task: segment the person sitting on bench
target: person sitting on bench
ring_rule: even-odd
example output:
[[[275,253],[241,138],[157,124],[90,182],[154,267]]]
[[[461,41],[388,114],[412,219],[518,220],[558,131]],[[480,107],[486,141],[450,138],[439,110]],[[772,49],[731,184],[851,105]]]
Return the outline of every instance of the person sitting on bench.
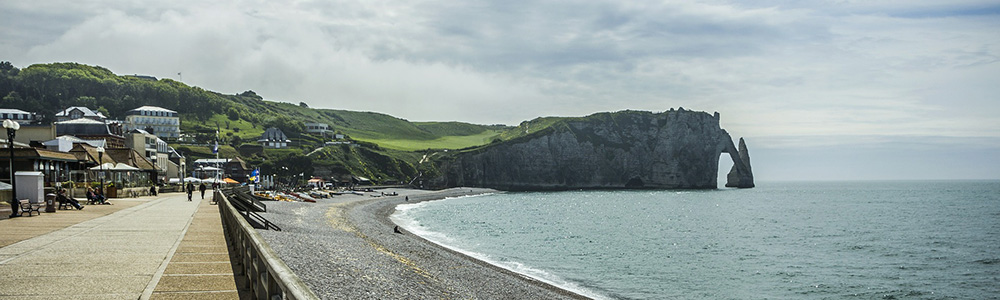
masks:
[[[93,204],[97,202],[97,196],[93,188],[89,187],[88,186],[86,193],[86,197],[88,201],[88,204]]]
[[[102,191],[102,189],[96,189],[95,192],[95,202],[99,204],[107,205],[111,205],[111,203],[107,201],[107,199],[104,195]]]
[[[61,188],[59,192],[56,200],[60,202],[67,203],[68,203],[79,210],[80,210],[84,209],[83,208],[82,204],[81,206],[78,201],[66,195],[67,192],[65,188]]]

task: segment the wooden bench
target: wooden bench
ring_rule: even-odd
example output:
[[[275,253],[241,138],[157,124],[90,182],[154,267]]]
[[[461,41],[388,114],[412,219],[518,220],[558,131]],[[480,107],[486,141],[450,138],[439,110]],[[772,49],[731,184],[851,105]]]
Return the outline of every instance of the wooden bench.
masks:
[[[42,203],[33,203],[29,201],[31,200],[25,199],[20,199],[19,202],[20,209],[22,213],[28,213],[28,216],[31,216],[31,211],[37,212],[39,216],[40,214],[40,208],[42,207]]]

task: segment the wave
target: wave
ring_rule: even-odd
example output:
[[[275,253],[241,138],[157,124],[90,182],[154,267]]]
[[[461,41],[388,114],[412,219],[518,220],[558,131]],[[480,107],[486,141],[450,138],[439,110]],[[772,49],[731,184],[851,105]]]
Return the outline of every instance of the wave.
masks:
[[[437,245],[487,263],[510,271],[557,287],[593,299],[611,299],[611,298],[584,287],[575,282],[569,281],[549,272],[526,265],[521,262],[498,258],[482,253],[455,246],[458,242],[444,233],[427,230],[413,217],[414,210],[423,207],[426,202],[410,204],[404,204],[397,206],[397,212],[389,216],[390,220],[399,226],[420,237]]]

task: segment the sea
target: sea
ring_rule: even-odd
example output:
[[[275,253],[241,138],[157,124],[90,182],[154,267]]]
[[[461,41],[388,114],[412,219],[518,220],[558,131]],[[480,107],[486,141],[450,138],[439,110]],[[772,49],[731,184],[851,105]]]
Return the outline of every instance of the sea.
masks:
[[[436,243],[481,260],[595,299],[1000,299],[1000,181],[869,181],[861,182],[763,182],[751,189],[681,190],[612,190],[545,192],[509,192],[448,199],[398,206],[393,221],[410,231]]]

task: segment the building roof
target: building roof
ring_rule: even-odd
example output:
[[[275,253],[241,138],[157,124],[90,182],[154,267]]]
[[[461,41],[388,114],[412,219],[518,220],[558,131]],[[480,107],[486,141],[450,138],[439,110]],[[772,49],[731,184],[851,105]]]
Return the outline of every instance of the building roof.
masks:
[[[31,114],[31,113],[21,110],[17,109],[13,109],[3,108],[1,110],[0,108],[0,113],[15,114]]]
[[[95,120],[89,119],[84,119],[83,118],[79,119],[69,120],[65,121],[55,122],[56,125],[78,124],[91,124],[102,125],[106,125],[106,123],[102,121]]]
[[[82,112],[84,117],[97,117],[103,119],[107,118],[102,113],[94,111],[86,107],[76,106],[74,107],[70,107],[63,110],[55,114],[56,117],[69,117],[71,112],[74,110],[78,110]]]
[[[271,128],[267,128],[258,141],[259,142],[270,141],[287,142],[291,142],[285,134],[279,129],[274,127],[269,127]]]
[[[235,158],[231,160],[231,163],[235,163],[239,165],[240,169],[244,169],[245,170],[247,169],[246,162],[239,157],[235,157]]]
[[[88,144],[75,144],[73,148],[69,153],[73,155],[80,161],[84,161],[96,164],[99,164],[100,162],[109,163],[116,163],[115,159],[108,155],[104,155],[102,159],[99,155],[95,147]]]
[[[76,162],[79,160],[73,154],[47,150],[34,148],[16,148],[13,150],[15,159],[20,158],[39,159],[72,162]]]
[[[128,111],[158,111],[176,113],[176,111],[154,106],[144,106],[133,109]]]
[[[224,158],[221,158],[217,159],[199,159],[195,160],[194,164],[210,164],[223,163],[227,163],[231,160],[230,159]]]
[[[41,143],[46,146],[57,146],[59,141],[60,140],[64,140],[74,144],[85,143],[90,145],[94,147],[104,147],[106,143],[106,140],[102,139],[91,140],[87,140],[81,139],[71,135],[64,135],[58,137],[55,139]]]
[[[153,163],[133,149],[125,148],[115,148],[113,149],[106,149],[105,158],[110,157],[114,159],[118,163],[124,163],[128,165],[136,167],[143,170],[156,170],[158,169]]]
[[[107,123],[100,121],[84,118],[69,120],[67,121],[55,122],[57,134],[60,135],[89,136],[95,136],[112,135]]]

